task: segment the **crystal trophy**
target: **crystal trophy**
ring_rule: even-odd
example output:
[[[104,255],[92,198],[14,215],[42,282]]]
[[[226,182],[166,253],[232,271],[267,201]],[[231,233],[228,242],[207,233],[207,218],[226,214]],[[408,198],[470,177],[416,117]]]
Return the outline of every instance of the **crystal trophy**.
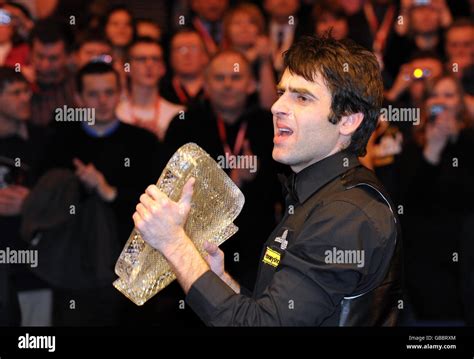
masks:
[[[194,177],[195,181],[191,207],[184,229],[187,234],[191,239],[202,256],[206,253],[203,247],[205,240],[219,245],[236,233],[238,229],[233,222],[240,212],[244,204],[244,196],[239,189],[218,165],[204,150],[194,143],[188,143],[178,149],[168,162],[157,183],[157,187],[172,200],[178,201],[181,195],[183,187],[190,177]],[[142,305],[148,300],[172,282],[176,277],[165,258],[161,254],[142,239],[139,231],[135,228],[132,232],[119,257],[115,267],[115,272],[119,277],[112,285],[137,305]]]

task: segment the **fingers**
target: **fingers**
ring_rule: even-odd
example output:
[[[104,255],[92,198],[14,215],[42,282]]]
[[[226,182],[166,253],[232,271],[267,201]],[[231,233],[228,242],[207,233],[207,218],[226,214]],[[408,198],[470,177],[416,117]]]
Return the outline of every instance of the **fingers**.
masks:
[[[151,216],[151,215],[148,209],[141,203],[139,203],[136,207],[136,212],[139,216],[141,220],[145,220]],[[135,214],[134,215],[135,217]]]

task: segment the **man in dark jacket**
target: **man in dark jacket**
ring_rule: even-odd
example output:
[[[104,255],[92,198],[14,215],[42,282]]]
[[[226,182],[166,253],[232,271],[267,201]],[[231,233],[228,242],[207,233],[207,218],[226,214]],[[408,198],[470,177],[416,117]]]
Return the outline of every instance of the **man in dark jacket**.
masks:
[[[382,83],[379,66],[374,55],[351,42],[339,42],[331,38],[306,37],[294,44],[284,56],[285,71],[278,86],[279,98],[272,107],[274,130],[273,159],[290,166],[294,173],[285,183],[287,210],[281,222],[270,236],[263,249],[256,285],[252,294],[247,293],[224,271],[221,251],[208,245],[209,259],[205,262],[183,229],[192,198],[192,178],[185,186],[179,203],[172,202],[154,186],[149,186],[141,198],[133,218],[144,239],[164,255],[176,273],[179,282],[187,294],[187,302],[206,324],[220,326],[364,326],[395,325],[400,297],[398,220],[393,212],[393,205],[373,174],[358,163],[357,156],[364,155],[367,142],[377,123],[382,99]]]

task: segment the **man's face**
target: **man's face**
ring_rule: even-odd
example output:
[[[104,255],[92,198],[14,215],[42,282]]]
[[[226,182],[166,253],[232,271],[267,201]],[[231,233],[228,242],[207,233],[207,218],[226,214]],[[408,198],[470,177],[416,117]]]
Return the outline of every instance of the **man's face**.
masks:
[[[41,84],[49,85],[52,84],[56,84],[62,81],[66,72],[67,56],[64,43],[61,41],[51,44],[44,44],[35,39],[33,42],[32,53],[32,64],[34,68],[37,81]]]
[[[449,59],[453,62],[461,62],[465,67],[473,63],[474,59],[474,27],[470,26],[454,28],[447,32],[446,37],[446,51]]]
[[[120,96],[119,85],[116,77],[114,73],[106,73],[104,74],[91,74],[83,76],[83,90],[80,95],[82,103],[81,105],[88,108],[95,108],[96,123],[103,124],[112,121],[116,119],[115,110],[118,104]]]
[[[420,6],[416,7],[411,10],[411,21],[413,29],[415,33],[427,33],[436,31],[439,27],[440,23],[440,17],[438,12],[435,8],[430,5]]]
[[[130,75],[133,82],[142,86],[156,86],[161,77],[164,75],[165,69],[162,56],[162,50],[158,45],[154,44],[139,43],[131,48],[130,55],[131,62]]]
[[[80,68],[89,62],[93,59],[102,55],[111,55],[112,51],[111,47],[107,43],[99,42],[87,42],[82,45],[79,49],[76,54],[76,63],[79,69]]]
[[[214,59],[207,71],[205,86],[205,90],[209,96],[211,102],[216,109],[222,111],[238,111],[243,109],[246,103],[247,97],[254,89],[253,81],[250,73],[250,69],[244,64],[239,56],[234,54],[224,54]]]
[[[172,41],[171,48],[171,64],[176,74],[181,75],[197,75],[201,73],[207,64],[209,60],[199,36],[195,33],[183,33],[175,36]]]
[[[332,95],[319,74],[315,82],[309,82],[300,76],[291,74],[288,69],[284,72],[278,87],[279,98],[272,107],[274,130],[274,139],[273,158],[277,161],[290,166],[296,172],[336,152],[339,138],[339,127],[329,122],[330,108],[332,99]]]
[[[17,121],[25,121],[31,117],[31,90],[29,86],[26,82],[14,82],[9,84],[4,87],[3,92],[0,92],[0,116]]]
[[[224,14],[224,13],[228,6],[228,0],[193,0],[191,4],[193,10],[200,16],[206,20],[212,22],[221,20]]]
[[[288,16],[295,16],[299,8],[299,0],[265,0],[264,5],[265,9],[271,16],[276,18],[282,20],[288,21]]]

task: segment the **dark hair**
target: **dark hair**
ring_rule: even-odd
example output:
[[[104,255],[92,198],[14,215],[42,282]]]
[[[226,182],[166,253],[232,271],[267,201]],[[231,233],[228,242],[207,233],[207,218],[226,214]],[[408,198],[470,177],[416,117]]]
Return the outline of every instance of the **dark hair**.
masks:
[[[443,61],[440,55],[434,51],[430,50],[418,50],[420,51],[416,51],[409,59],[409,62],[422,59],[433,59],[438,61],[443,64]]]
[[[133,41],[128,47],[128,51],[130,51],[132,47],[133,47],[138,44],[148,44],[155,45],[161,48],[162,48],[162,45],[156,40],[151,37],[147,36],[143,36],[135,39]]]
[[[164,56],[164,51],[162,46],[159,42],[152,38],[147,36],[143,36],[145,37],[139,37],[133,40],[133,42],[128,46],[125,60],[128,62],[131,60],[130,55],[132,48],[139,44],[145,44],[158,46],[161,50]]]
[[[112,73],[115,75],[118,86],[120,86],[120,78],[118,72],[114,69],[112,65],[106,62],[92,61],[83,66],[76,74],[76,85],[78,93],[82,93],[83,89],[83,78],[87,75],[97,74],[99,75],[103,74]]]
[[[340,19],[347,20],[347,16],[342,7],[338,3],[334,3],[329,1],[324,1],[315,4],[312,11],[312,17],[314,22],[316,23],[320,22],[322,17],[327,14],[331,15],[333,17],[338,20]]]
[[[3,92],[6,86],[13,83],[20,82],[28,83],[28,82],[25,78],[21,72],[17,72],[14,68],[5,66],[0,66],[0,93],[4,93]]]
[[[472,19],[468,18],[458,18],[452,22],[450,26],[446,29],[446,34],[451,30],[457,28],[472,27],[474,26],[474,22]]]
[[[125,12],[129,15],[130,19],[130,23],[132,28],[132,41],[135,39],[136,35],[136,20],[134,14],[130,8],[123,4],[119,4],[117,5],[112,5],[108,10],[104,17],[102,18],[101,25],[101,30],[103,34],[106,34],[105,30],[108,22],[109,22],[110,18],[113,13],[121,11]]]
[[[76,41],[76,49],[79,50],[84,44],[91,43],[100,43],[105,44],[111,47],[112,49],[112,46],[108,40],[99,32],[87,31],[88,32],[83,32],[78,35]]]
[[[65,49],[68,54],[72,49],[72,45],[74,42],[73,34],[67,25],[62,22],[58,20],[52,19],[44,19],[37,22],[31,33],[30,38],[31,47],[35,39],[44,44],[53,44],[61,41],[64,45]]]
[[[355,113],[361,112],[364,116],[362,123],[352,135],[348,150],[360,156],[364,156],[366,152],[366,145],[377,124],[383,99],[383,87],[380,67],[374,54],[350,40],[337,41],[328,34],[321,37],[315,36],[305,36],[293,44],[288,51],[284,53],[284,65],[291,73],[302,77],[308,81],[314,82],[318,73],[322,77],[331,94],[331,113],[328,119],[331,123],[336,124],[340,121],[341,117]]]

